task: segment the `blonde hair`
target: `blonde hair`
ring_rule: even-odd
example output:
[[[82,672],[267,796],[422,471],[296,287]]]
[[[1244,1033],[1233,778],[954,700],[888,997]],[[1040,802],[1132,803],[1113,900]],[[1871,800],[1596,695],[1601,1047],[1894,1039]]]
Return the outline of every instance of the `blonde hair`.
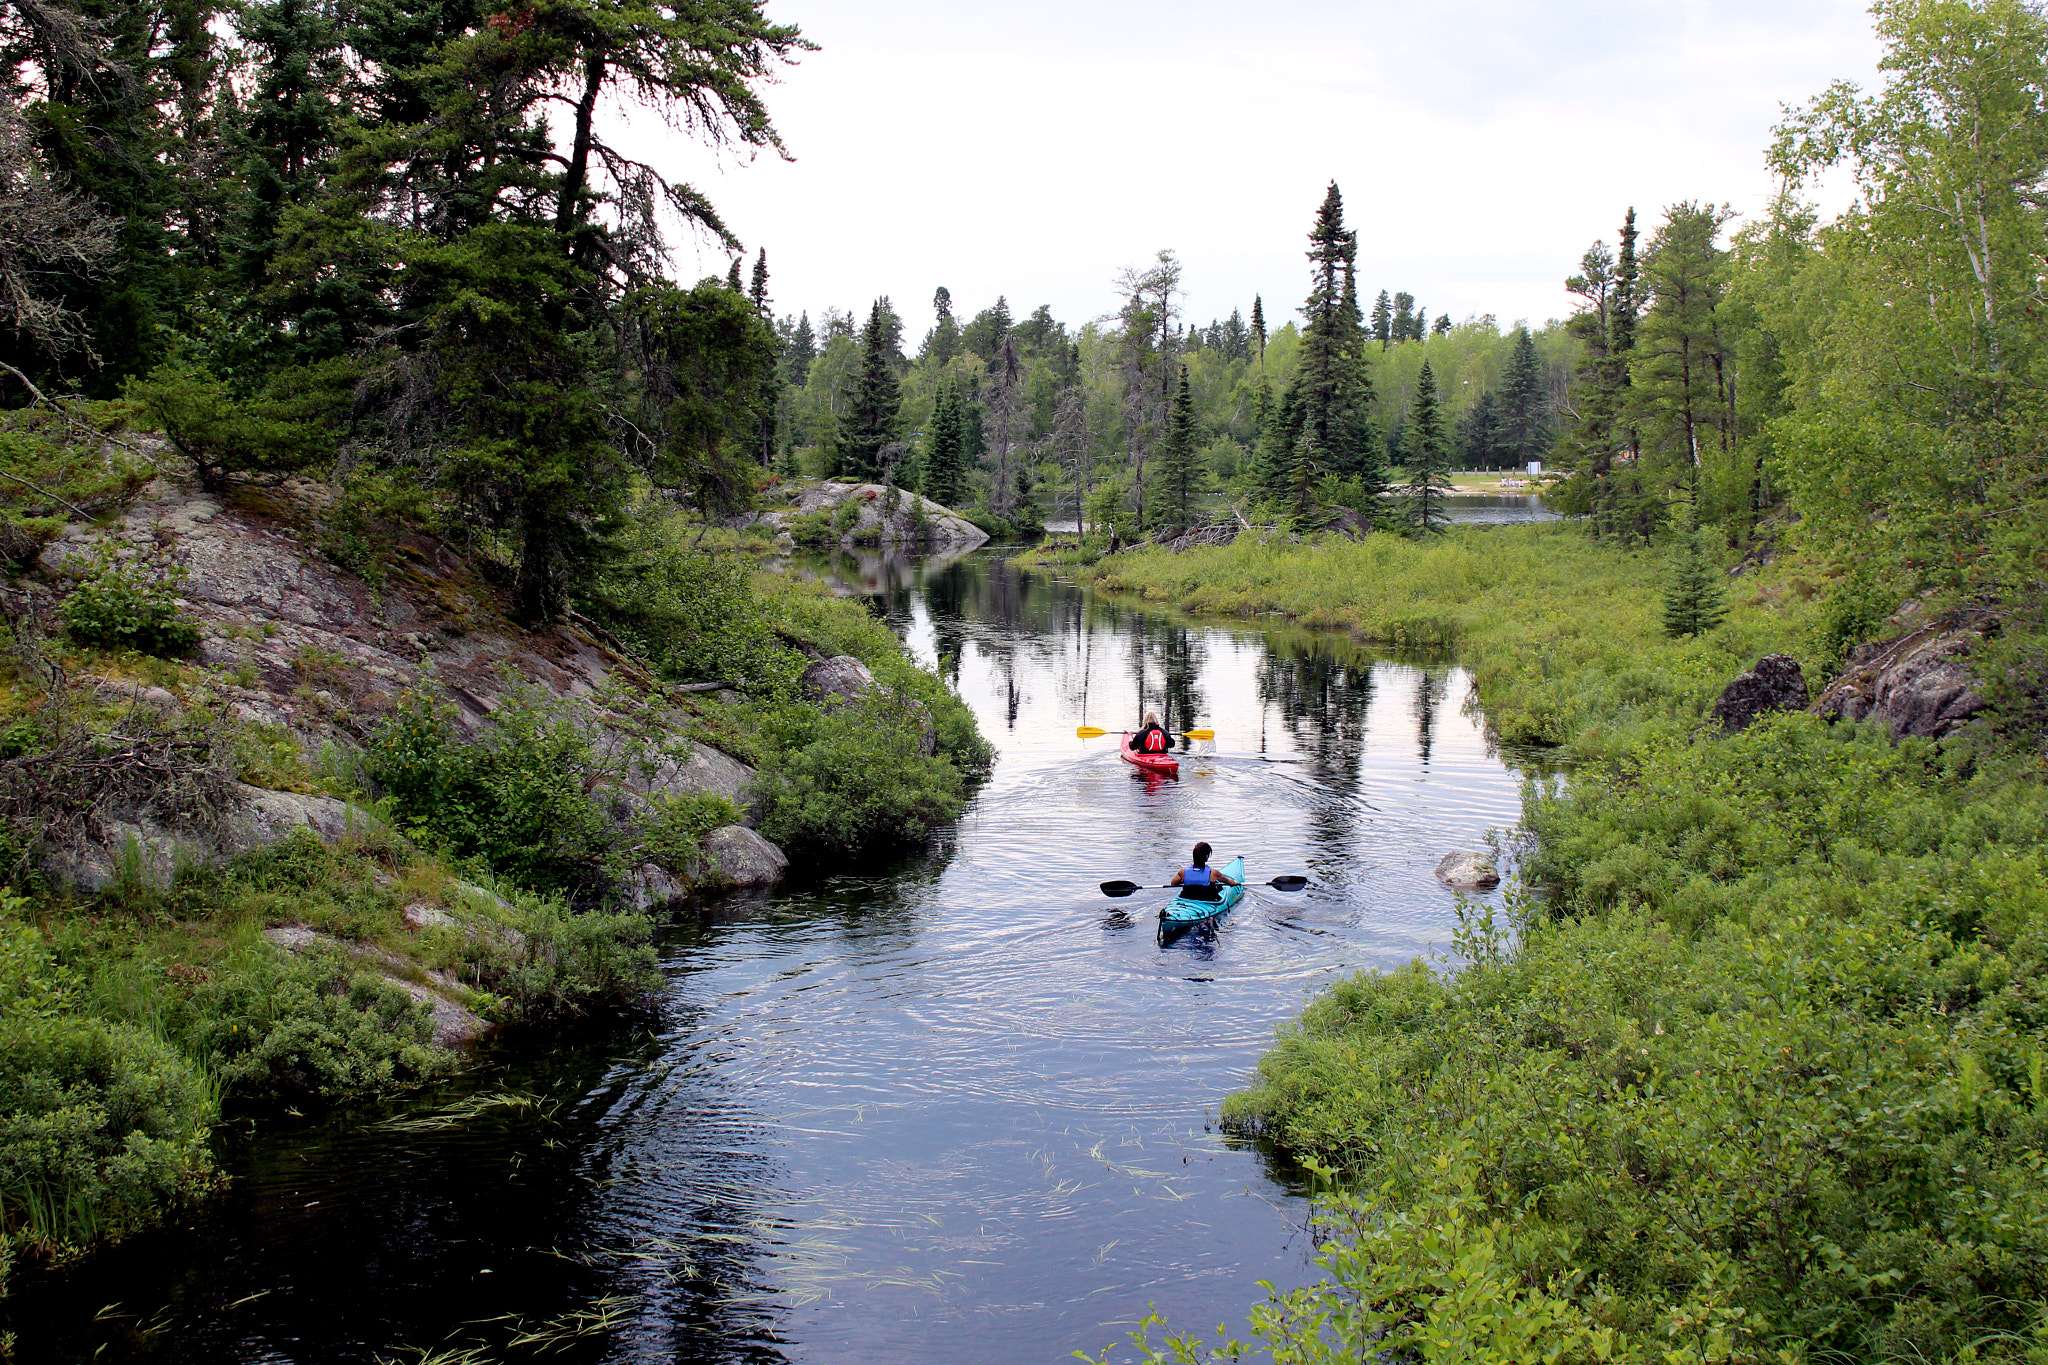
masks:
[[[1156,712],[1149,711],[1145,713],[1143,724],[1147,726],[1156,725],[1160,723]]]

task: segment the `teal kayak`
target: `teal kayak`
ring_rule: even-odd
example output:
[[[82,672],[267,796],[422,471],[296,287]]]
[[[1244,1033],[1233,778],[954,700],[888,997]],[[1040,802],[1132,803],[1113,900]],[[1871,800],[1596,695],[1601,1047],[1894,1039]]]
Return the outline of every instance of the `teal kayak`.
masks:
[[[1238,855],[1220,869],[1220,873],[1241,884],[1218,888],[1217,899],[1191,899],[1184,893],[1171,900],[1160,912],[1161,923],[1168,925],[1187,925],[1218,916],[1230,910],[1244,896],[1244,858]]]

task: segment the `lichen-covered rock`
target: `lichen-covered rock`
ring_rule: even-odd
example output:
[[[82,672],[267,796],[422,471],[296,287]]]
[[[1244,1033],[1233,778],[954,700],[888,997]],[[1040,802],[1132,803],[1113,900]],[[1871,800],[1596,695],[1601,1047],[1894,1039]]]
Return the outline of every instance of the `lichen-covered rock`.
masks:
[[[1909,736],[1938,739],[1953,733],[1984,709],[1986,703],[1977,680],[1965,660],[1996,622],[1989,612],[1971,611],[1944,615],[1892,639],[1859,646],[1850,656],[1844,672],[1824,690],[1812,709],[1824,717],[1858,721],[1874,717],[1884,722],[1893,738]]]
[[[686,795],[701,792],[709,792],[724,796],[738,805],[744,805],[749,796],[756,774],[753,768],[709,745],[700,742],[692,744],[687,756],[681,759],[666,755],[653,765],[653,772],[642,781],[635,780],[638,794],[651,797]]]
[[[1457,851],[1447,854],[1438,864],[1434,873],[1439,880],[1452,887],[1485,890],[1497,886],[1500,878],[1491,857],[1484,852],[1468,851]]]
[[[221,851],[230,853],[274,845],[301,829],[309,830],[324,841],[333,841],[350,832],[361,832],[373,823],[365,812],[339,799],[318,795],[267,790],[239,783],[235,787],[242,801],[241,808],[228,818]]]
[[[815,661],[802,673],[801,684],[807,696],[820,700],[836,697],[845,700],[856,700],[877,688],[876,680],[870,670],[857,658],[846,654]]]
[[[1712,714],[1717,722],[1730,732],[1741,731],[1762,715],[1772,711],[1805,709],[1809,701],[1809,692],[1799,665],[1790,655],[1774,654],[1762,657],[1750,670],[1739,675],[1729,684],[1715,704]]]
[[[969,549],[987,542],[987,533],[941,504],[890,485],[822,480],[785,485],[781,492],[788,505],[739,519],[736,525],[769,524],[781,530],[797,517],[819,512],[835,512],[844,503],[854,507],[838,540],[843,548],[858,545],[915,545],[939,548]]]
[[[658,863],[647,862],[631,870],[621,878],[619,890],[634,910],[643,912],[656,909],[679,900],[687,894],[688,888]]]
[[[712,875],[722,882],[745,888],[770,886],[780,880],[787,870],[789,860],[780,848],[751,829],[736,824],[713,830],[703,841],[703,849],[713,862]]]

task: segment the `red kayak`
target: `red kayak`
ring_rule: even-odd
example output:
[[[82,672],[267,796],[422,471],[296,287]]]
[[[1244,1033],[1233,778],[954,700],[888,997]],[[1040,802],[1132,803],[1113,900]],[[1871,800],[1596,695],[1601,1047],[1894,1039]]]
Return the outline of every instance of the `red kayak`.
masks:
[[[1170,753],[1153,754],[1135,751],[1130,747],[1132,735],[1124,732],[1120,737],[1119,753],[1122,759],[1144,771],[1170,776],[1178,776],[1178,760]]]

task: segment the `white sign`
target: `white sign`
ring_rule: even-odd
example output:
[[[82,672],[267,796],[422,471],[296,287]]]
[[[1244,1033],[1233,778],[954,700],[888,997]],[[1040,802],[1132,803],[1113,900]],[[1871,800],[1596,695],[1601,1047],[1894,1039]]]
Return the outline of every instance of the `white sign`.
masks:
[[[1527,471],[1532,476],[1541,474],[1542,470],[1542,462],[1539,460],[1533,460],[1528,462]]]

